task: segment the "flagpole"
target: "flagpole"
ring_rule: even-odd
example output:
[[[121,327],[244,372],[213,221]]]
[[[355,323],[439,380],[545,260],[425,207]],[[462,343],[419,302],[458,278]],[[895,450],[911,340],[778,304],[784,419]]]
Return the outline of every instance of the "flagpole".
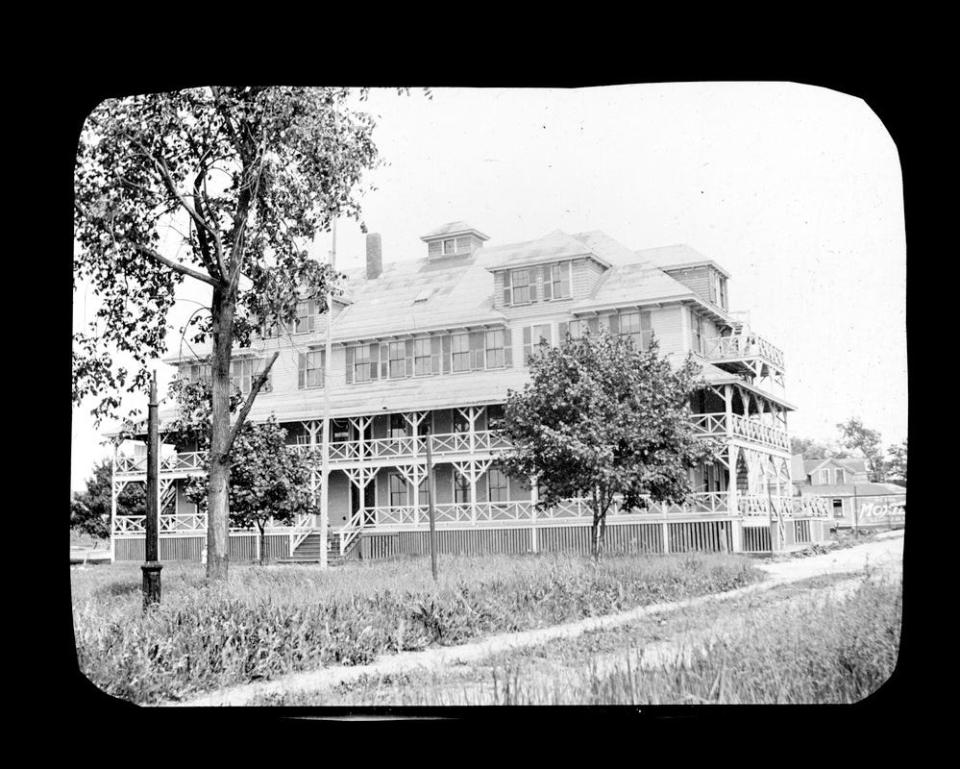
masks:
[[[329,375],[332,365],[332,293],[328,279],[326,294],[326,337],[323,372],[323,405],[321,461],[320,533],[321,537],[320,565],[322,570],[328,567],[329,497],[329,486],[330,408],[329,388],[331,380]],[[332,242],[329,260],[331,270],[335,269],[336,249],[336,218],[331,223]]]

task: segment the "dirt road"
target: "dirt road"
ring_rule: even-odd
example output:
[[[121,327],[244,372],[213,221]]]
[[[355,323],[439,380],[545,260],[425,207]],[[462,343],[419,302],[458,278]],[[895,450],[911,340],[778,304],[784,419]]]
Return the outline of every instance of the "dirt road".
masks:
[[[552,627],[498,635],[474,643],[385,656],[366,666],[336,666],[291,675],[270,681],[241,685],[184,702],[167,704],[194,706],[242,706],[257,698],[302,693],[318,693],[336,686],[371,678],[445,671],[467,663],[480,661],[502,652],[536,646],[560,639],[572,639],[592,631],[626,626],[641,620],[670,614],[682,609],[707,606],[773,589],[816,576],[861,572],[867,566],[878,573],[895,575],[902,566],[902,532],[892,532],[887,536],[861,545],[803,558],[788,558],[756,564],[770,575],[770,579],[737,590],[664,604],[645,606],[615,615],[591,618]],[[667,640],[660,646],[652,645],[644,648],[644,658],[653,662],[677,653],[676,642]],[[852,590],[858,580],[847,580],[831,587],[833,591]],[[713,632],[724,632],[723,622],[735,623],[737,618],[726,618],[713,628]]]

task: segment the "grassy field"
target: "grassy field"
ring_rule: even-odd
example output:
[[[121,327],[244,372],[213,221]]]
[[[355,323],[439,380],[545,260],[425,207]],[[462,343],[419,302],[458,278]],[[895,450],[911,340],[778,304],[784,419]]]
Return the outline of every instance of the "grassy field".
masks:
[[[92,566],[72,569],[74,620],[79,668],[106,693],[141,704],[175,700],[222,687],[335,664],[365,664],[384,653],[460,643],[496,632],[522,630],[684,597],[739,588],[762,577],[746,558],[718,555],[608,557],[598,569],[587,559],[570,555],[547,554],[524,556],[445,557],[440,560],[441,579],[434,585],[426,558],[368,564],[354,564],[324,572],[314,568],[234,566],[226,585],[206,585],[200,565],[170,563],[163,568],[163,604],[144,615],[141,608],[139,564]]]
[[[367,678],[329,691],[262,697],[250,704],[353,707],[361,706],[570,705],[853,703],[876,691],[894,671],[899,647],[901,612],[900,582],[833,575],[667,614],[661,618],[551,642],[535,647],[507,651],[461,669]]]

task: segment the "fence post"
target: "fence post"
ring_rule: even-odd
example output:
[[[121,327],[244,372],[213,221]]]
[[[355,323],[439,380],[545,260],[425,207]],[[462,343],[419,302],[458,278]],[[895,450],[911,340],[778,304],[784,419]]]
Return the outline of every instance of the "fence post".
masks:
[[[662,529],[663,553],[668,554],[670,553],[669,536],[669,525],[667,521],[663,521],[661,525]]]

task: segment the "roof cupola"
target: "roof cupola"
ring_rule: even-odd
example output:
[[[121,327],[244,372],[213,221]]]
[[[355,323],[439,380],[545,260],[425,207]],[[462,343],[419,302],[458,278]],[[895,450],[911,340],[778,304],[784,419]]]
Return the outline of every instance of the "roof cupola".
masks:
[[[483,246],[484,241],[489,240],[488,236],[463,221],[455,221],[444,225],[420,237],[428,246],[428,258],[439,258],[451,256],[470,255]]]

